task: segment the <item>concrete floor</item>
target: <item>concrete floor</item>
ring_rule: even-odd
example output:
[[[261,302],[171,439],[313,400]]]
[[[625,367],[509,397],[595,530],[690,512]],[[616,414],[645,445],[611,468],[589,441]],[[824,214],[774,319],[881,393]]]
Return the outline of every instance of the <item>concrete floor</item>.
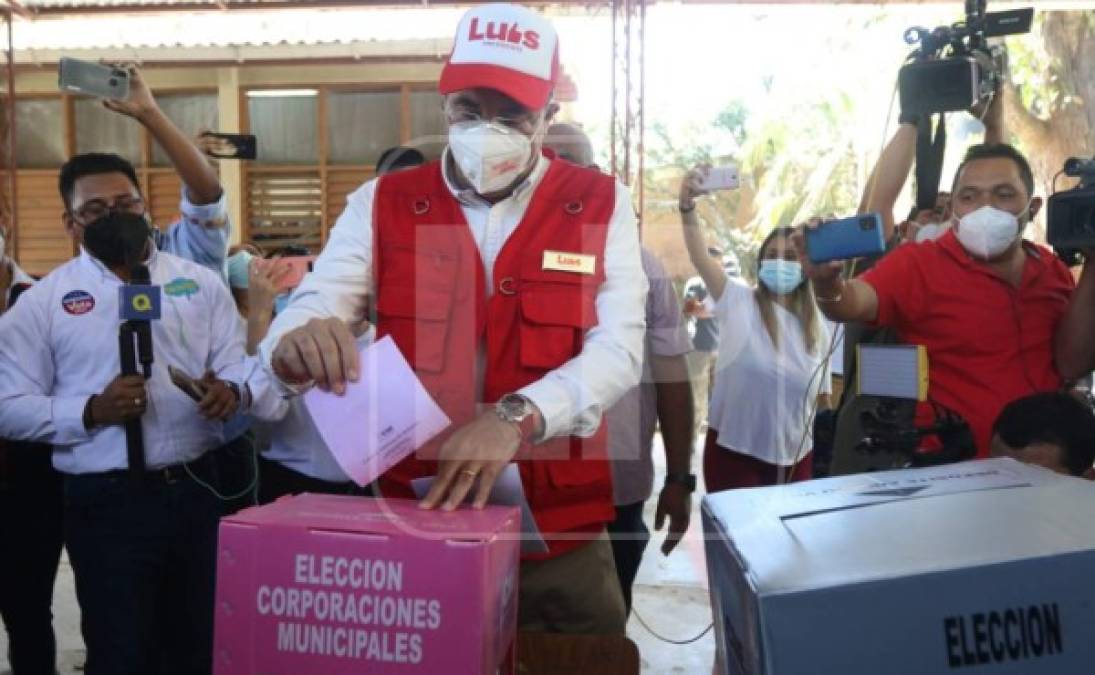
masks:
[[[701,633],[711,622],[699,508],[701,495],[699,491],[693,500],[693,514],[690,528],[684,540],[668,558],[659,551],[665,534],[654,532],[641,566],[633,593],[635,610],[628,624],[628,635],[638,645],[642,660],[642,672],[654,674],[672,673],[703,674],[710,673],[715,649],[713,632],[709,631],[700,640],[688,645],[667,644],[654,637],[639,621],[640,616],[654,631],[671,640],[688,640]],[[79,628],[79,613],[75,598],[72,571],[65,557],[60,569],[54,595],[54,622],[59,644],[59,668],[61,675],[79,675],[84,659],[84,649]],[[664,453],[658,436],[655,447],[655,485],[660,486],[664,479]],[[0,630],[0,675],[9,675],[6,634]],[[657,491],[646,507],[646,520],[652,531]],[[698,474],[701,447],[697,447],[694,469]]]

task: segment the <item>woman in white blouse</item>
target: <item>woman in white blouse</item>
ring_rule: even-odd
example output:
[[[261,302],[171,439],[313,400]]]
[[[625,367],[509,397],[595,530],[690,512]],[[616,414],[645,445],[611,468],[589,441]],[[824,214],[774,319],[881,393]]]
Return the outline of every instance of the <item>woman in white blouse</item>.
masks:
[[[811,475],[812,423],[815,410],[828,408],[831,383],[828,365],[830,335],[818,309],[810,285],[805,281],[791,236],[794,229],[787,227],[774,229],[760,246],[755,272],[759,282],[755,288],[727,276],[718,261],[707,255],[708,244],[695,215],[695,198],[705,193],[701,186],[707,168],[699,168],[686,175],[678,195],[685,240],[691,260],[716,304],[720,341],[704,456],[704,479],[707,492],[809,479]]]

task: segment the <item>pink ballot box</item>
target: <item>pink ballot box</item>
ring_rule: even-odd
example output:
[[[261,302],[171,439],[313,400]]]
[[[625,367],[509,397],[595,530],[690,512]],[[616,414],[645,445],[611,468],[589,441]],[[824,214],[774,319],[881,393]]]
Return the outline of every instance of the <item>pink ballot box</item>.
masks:
[[[464,508],[453,512],[422,511],[414,501],[304,494],[246,510],[222,520],[219,535],[214,655],[214,672],[218,675],[315,675],[412,673],[493,674],[506,664],[516,636],[520,511],[513,507]]]

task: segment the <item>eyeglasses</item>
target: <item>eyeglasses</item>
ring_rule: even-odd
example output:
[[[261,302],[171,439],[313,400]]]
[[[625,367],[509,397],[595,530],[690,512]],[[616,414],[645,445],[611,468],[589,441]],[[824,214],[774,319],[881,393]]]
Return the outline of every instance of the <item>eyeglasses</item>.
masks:
[[[538,112],[531,112],[513,116],[497,116],[488,119],[478,112],[469,108],[457,104],[447,106],[445,111],[451,123],[475,123],[485,121],[495,123],[517,131],[531,131],[537,120]]]
[[[111,204],[99,199],[93,199],[83,204],[74,214],[81,223],[88,224],[113,213],[126,213],[138,215],[142,215],[145,210],[144,200],[139,197],[125,196],[117,199]]]

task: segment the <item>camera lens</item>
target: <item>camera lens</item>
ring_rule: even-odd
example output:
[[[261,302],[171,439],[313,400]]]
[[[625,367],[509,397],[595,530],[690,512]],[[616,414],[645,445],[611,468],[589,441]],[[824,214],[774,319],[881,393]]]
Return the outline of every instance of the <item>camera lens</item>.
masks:
[[[874,219],[870,217],[865,217],[860,219],[860,226],[861,230],[868,231],[874,229],[875,223]]]
[[[109,85],[113,87],[117,86],[118,82],[116,78],[110,78],[108,81]]]

